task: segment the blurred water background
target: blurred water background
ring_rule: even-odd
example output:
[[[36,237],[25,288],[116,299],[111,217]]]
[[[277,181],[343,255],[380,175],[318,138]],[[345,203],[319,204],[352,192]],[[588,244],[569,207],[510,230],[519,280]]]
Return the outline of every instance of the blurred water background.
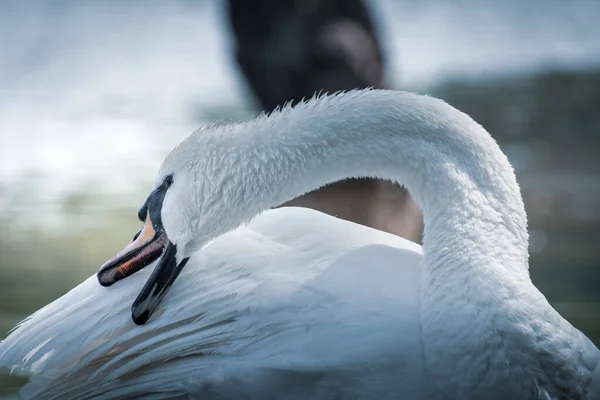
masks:
[[[126,243],[138,227],[136,211],[148,194],[157,168],[172,146],[201,124],[226,119],[246,119],[258,110],[232,59],[229,30],[220,1],[181,0],[177,1],[0,0],[0,270],[0,340],[16,322],[81,282]],[[489,130],[512,160],[523,190],[531,228],[531,274],[536,284],[562,314],[600,345],[600,113],[600,2],[593,0],[509,0],[497,1],[437,0],[370,1],[387,55],[387,72],[393,87],[434,94],[468,113]],[[0,395],[13,393],[18,380],[0,380]]]

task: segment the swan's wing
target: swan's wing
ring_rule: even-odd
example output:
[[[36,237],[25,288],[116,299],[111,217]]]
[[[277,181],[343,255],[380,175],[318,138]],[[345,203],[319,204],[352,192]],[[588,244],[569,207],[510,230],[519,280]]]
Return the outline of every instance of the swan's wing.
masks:
[[[0,346],[0,365],[26,370],[32,375],[31,383],[22,391],[25,398],[34,398],[42,392],[44,398],[135,398],[151,392],[155,398],[172,398],[189,393],[199,393],[208,397],[255,392],[258,398],[292,389],[301,398],[317,397],[317,393],[339,390],[357,393],[361,390],[382,390],[381,395],[413,390],[422,370],[418,311],[420,247],[397,237],[329,217],[315,211],[289,208],[267,212],[251,224],[215,240],[190,261],[152,320],[142,327],[131,322],[130,306],[150,273],[150,268],[108,288],[100,287],[94,276],[22,322]]]

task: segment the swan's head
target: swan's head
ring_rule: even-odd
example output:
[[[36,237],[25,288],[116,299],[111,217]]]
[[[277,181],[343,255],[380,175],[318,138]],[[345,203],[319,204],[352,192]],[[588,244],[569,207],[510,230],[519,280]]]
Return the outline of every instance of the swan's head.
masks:
[[[197,152],[188,155],[189,149],[202,148],[202,143],[185,143],[195,138],[193,134],[187,141],[173,150],[161,167],[153,189],[138,213],[138,217],[142,223],[142,227],[125,248],[101,267],[97,274],[100,285],[109,286],[127,277],[158,260],[157,265],[132,307],[132,316],[135,324],[144,324],[151,316],[191,256],[210,240],[240,225],[246,217],[232,213],[233,208],[228,206],[232,193],[223,194],[225,176],[220,176],[224,166],[212,165],[211,160],[223,159],[215,148],[207,157]]]

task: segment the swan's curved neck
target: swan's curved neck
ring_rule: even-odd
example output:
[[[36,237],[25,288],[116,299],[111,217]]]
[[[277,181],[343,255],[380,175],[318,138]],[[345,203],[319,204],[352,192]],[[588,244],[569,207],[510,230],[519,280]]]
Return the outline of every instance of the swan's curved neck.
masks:
[[[422,209],[424,216],[423,264],[420,287],[421,330],[427,370],[437,385],[432,391],[453,392],[457,378],[466,387],[478,387],[470,371],[485,368],[476,357],[498,351],[496,331],[490,328],[498,324],[496,311],[520,301],[530,285],[528,266],[528,236],[525,210],[514,172],[506,157],[488,133],[468,116],[439,100],[411,94],[376,90],[368,92],[357,92],[325,98],[298,106],[292,112],[285,110],[236,127],[228,148],[237,149],[225,169],[241,178],[234,199],[241,200],[252,216],[329,183],[351,177],[371,177],[396,181],[405,186]],[[455,370],[456,360],[467,360],[474,357],[459,373]],[[532,301],[543,303],[543,297]]]
[[[292,112],[284,110],[240,126],[234,136],[236,165],[244,183],[239,189],[253,213],[258,213],[329,183],[351,177],[374,177],[398,182],[406,187],[424,213],[424,246],[426,275],[434,272],[436,279],[462,270],[469,273],[494,268],[506,268],[513,274],[528,276],[526,215],[515,175],[506,157],[488,133],[468,116],[437,99],[405,93],[378,91],[358,92],[325,98],[299,106]]]
[[[193,160],[200,146],[207,157],[198,168],[196,176],[210,176],[211,183],[206,190],[199,179],[197,204],[210,216],[213,203],[222,225],[215,234],[223,233],[267,210],[329,183],[352,177],[371,177],[395,181],[405,186],[424,212],[423,261],[420,286],[420,308],[422,337],[428,374],[432,374],[438,386],[451,390],[459,374],[467,381],[481,375],[468,372],[486,367],[487,354],[500,351],[497,332],[499,310],[505,308],[507,316],[515,313],[506,307],[525,301],[538,302],[540,311],[546,307],[544,297],[531,295],[528,265],[528,240],[526,214],[514,172],[506,157],[489,134],[469,117],[440,100],[408,93],[375,90],[352,92],[313,100],[246,123],[201,131],[189,138],[197,143],[186,143],[179,148],[192,154],[174,154],[172,159]],[[235,217],[221,214],[223,209],[236,211]],[[466,363],[457,373],[456,360]],[[481,382],[472,382],[473,389]]]

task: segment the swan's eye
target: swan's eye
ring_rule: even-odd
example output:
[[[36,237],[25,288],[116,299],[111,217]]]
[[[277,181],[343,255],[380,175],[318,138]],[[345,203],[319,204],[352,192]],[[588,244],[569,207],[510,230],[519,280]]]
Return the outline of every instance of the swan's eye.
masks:
[[[165,186],[167,188],[171,186],[173,182],[173,176],[171,175],[167,175],[169,176],[166,176],[163,182],[163,183]]]

